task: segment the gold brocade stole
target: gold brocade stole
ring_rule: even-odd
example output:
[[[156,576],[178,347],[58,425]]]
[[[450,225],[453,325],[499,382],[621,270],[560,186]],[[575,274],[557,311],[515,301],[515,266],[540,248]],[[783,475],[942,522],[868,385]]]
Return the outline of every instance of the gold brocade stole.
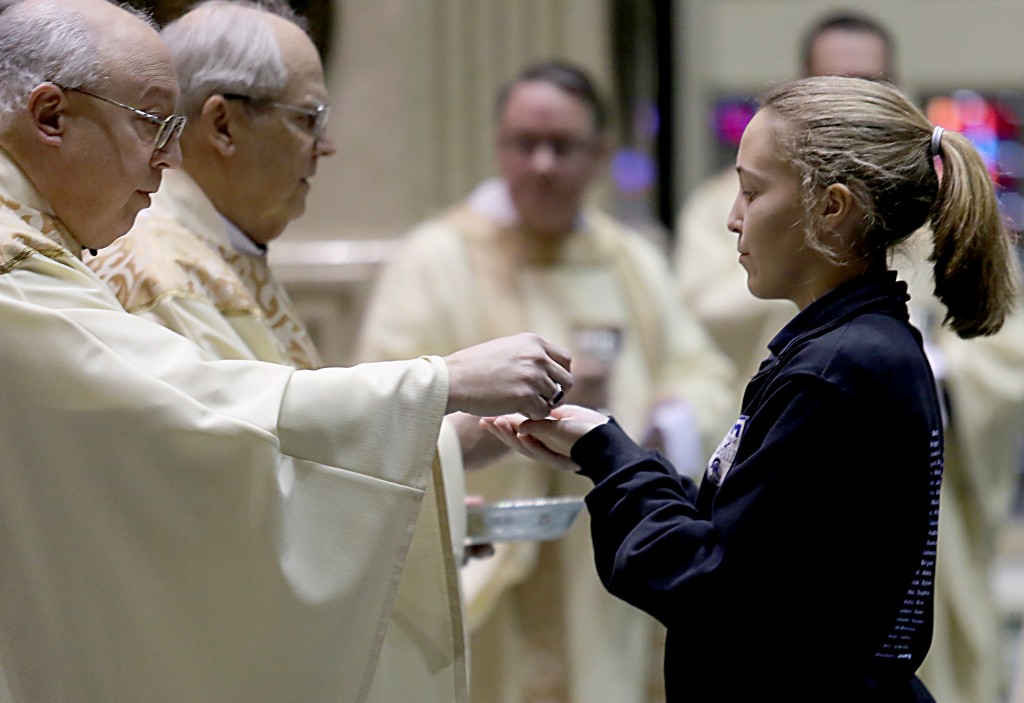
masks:
[[[0,206],[28,226],[24,232],[13,232],[0,243],[0,274],[8,273],[33,254],[38,254],[52,259],[71,258],[78,259],[82,247],[60,224],[54,217],[4,196],[0,196]]]
[[[244,285],[261,311],[268,326],[279,342],[285,355],[297,369],[313,369],[321,367],[323,362],[284,287],[272,276],[266,257],[247,256],[208,240],[209,245],[214,248]]]
[[[486,311],[483,328],[490,329],[490,337],[500,337],[531,330],[522,303],[524,297],[520,289],[518,272],[526,265],[568,263],[561,242],[553,242],[546,247],[526,242],[513,227],[502,226],[478,214],[464,204],[447,212],[443,217],[463,234],[471,265],[479,283],[482,309]],[[617,234],[614,223],[602,221],[608,217],[598,213],[588,213],[588,224],[577,234],[591,241],[587,254],[594,263],[610,263],[622,285],[631,321],[647,362],[646,366],[653,378],[660,370],[665,360],[665,334],[656,320],[662,315],[660,301],[653,299],[623,241]]]

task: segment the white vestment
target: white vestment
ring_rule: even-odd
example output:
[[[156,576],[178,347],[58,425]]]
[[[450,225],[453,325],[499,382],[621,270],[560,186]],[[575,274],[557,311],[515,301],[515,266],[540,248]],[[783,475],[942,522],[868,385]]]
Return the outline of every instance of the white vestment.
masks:
[[[85,261],[109,286],[128,311],[143,315],[191,339],[219,359],[254,359],[308,368],[320,365],[317,351],[283,287],[277,282],[257,247],[241,252],[232,245],[228,223],[190,176],[182,170],[166,172],[151,207],[141,213],[132,231]],[[439,472],[432,477],[419,518],[369,701],[389,702],[448,703],[468,697],[465,677],[438,678],[434,670],[443,670],[465,655],[457,565],[462,557],[464,498],[461,452],[456,434],[443,423],[439,454],[444,480]],[[452,515],[455,529],[449,529]]]
[[[21,703],[140,701],[153,702],[365,701],[393,607],[408,595],[401,586],[406,555],[416,540],[442,537],[413,530],[431,484],[438,430],[447,405],[448,370],[439,358],[310,371],[256,361],[217,360],[180,335],[126,312],[111,292],[78,258],[80,248],[6,154],[0,154],[0,318],[3,328],[0,508],[0,696]],[[434,661],[439,676],[458,681],[462,665],[458,652]]]

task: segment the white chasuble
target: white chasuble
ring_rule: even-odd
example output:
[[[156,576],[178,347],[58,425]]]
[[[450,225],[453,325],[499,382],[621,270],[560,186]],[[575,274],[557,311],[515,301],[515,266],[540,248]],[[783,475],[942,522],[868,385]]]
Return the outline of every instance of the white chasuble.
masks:
[[[17,167],[0,154],[0,323],[3,327],[0,440],[0,672],[0,696],[21,703],[140,701],[155,702],[365,701],[368,695],[406,561],[434,463],[438,431],[447,401],[447,370],[439,358],[308,371],[256,361],[215,360],[186,338],[125,311],[103,283],[76,258],[80,248],[58,225]]]

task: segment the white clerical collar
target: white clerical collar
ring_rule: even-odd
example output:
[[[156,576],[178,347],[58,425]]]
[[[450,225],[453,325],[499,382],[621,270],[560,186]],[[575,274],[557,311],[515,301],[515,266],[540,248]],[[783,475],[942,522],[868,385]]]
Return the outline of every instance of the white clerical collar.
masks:
[[[254,241],[228,219],[222,216],[228,239],[233,248],[236,252],[250,256],[258,257],[262,257],[266,256],[267,250],[267,246]]]
[[[501,178],[491,178],[479,184],[470,194],[467,200],[469,208],[475,212],[503,226],[514,225],[518,220],[518,216],[513,204],[507,183]]]

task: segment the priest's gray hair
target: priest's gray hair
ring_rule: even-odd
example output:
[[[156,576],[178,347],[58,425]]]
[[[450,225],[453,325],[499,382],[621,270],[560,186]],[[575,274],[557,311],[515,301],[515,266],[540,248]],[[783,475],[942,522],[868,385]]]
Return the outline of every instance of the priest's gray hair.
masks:
[[[280,16],[306,31],[305,22],[283,1],[270,0],[250,1],[207,0],[164,28],[162,34],[177,68],[181,92],[179,110],[188,117],[196,117],[211,94],[231,94],[247,96],[255,101],[275,99],[285,90],[289,77],[273,32],[260,15],[263,11]]]
[[[11,113],[25,107],[28,96],[39,84],[50,81],[68,88],[99,86],[105,78],[105,57],[84,18],[77,12],[64,6],[56,0],[41,7],[22,8],[23,0],[0,0],[0,123],[6,121]],[[147,14],[120,1],[112,4],[153,26],[152,20]]]
[[[45,12],[19,7],[23,0],[4,0],[0,8],[0,120],[6,121],[10,114],[26,106],[27,97],[39,84],[50,81],[69,87],[79,87],[99,83],[103,76],[103,64],[98,46],[84,19],[78,13],[53,3]]]

